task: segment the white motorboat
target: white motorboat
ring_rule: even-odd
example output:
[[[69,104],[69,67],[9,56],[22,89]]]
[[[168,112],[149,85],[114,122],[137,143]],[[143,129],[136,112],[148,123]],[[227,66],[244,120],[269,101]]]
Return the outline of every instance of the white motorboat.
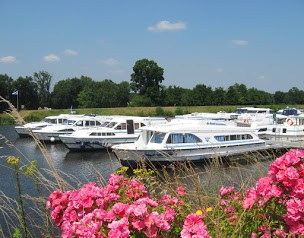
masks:
[[[39,130],[44,127],[49,126],[59,125],[61,124],[68,119],[71,115],[69,114],[61,114],[57,116],[48,116],[46,117],[42,120],[38,122],[32,122],[21,125],[15,126],[15,130],[18,134],[21,137],[25,137],[30,136],[30,132],[33,130]]]
[[[255,130],[255,131],[261,139],[265,139],[267,129],[269,126],[274,124],[275,118],[274,114],[266,113],[257,113],[253,114],[249,113],[244,113],[239,115],[239,116],[235,121],[237,126],[240,127],[249,127]]]
[[[304,141],[304,114],[299,114],[301,115],[291,115],[289,116],[277,115],[276,122],[275,124],[271,125],[267,128],[266,135],[266,139],[276,141],[288,141],[292,142],[299,141]]]
[[[68,149],[75,151],[100,150],[110,147],[115,144],[130,143],[135,141],[141,131],[139,128],[148,125],[152,125],[169,122],[165,118],[159,117],[138,117],[135,116],[131,117],[116,117],[111,120],[103,127],[90,128],[85,130],[77,130],[71,134],[67,134],[59,135],[60,139]]]
[[[140,161],[156,164],[171,163],[177,161],[188,161],[199,162],[204,161],[209,158],[228,156],[259,150],[266,149],[265,141],[259,138],[252,128],[247,128],[232,126],[208,124],[208,122],[199,120],[191,120],[190,122],[170,123],[163,125],[143,127],[139,138],[133,143],[114,145],[112,149],[118,159],[124,165],[132,165]]]
[[[101,126],[113,116],[96,116],[84,115],[80,117],[79,116],[75,117],[70,117],[60,125],[48,127],[41,128],[40,130],[32,130],[37,139],[38,139],[45,142],[60,142],[59,135],[64,134],[70,134],[77,130],[85,129],[91,127],[96,127]]]

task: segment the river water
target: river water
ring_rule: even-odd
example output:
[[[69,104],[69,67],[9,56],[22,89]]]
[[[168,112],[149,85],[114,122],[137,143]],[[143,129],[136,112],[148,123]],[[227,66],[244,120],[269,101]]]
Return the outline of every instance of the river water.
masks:
[[[46,144],[46,147],[55,168],[76,179],[83,183],[91,181],[106,180],[109,175],[120,168],[120,164],[112,153],[107,151],[85,152],[71,152],[60,142],[55,144]],[[42,153],[32,138],[19,138],[18,134],[14,131],[14,126],[0,126],[0,134],[2,137],[0,141],[0,191],[8,197],[16,199],[17,195],[15,177],[14,172],[8,164],[6,160],[8,156],[20,157],[25,164],[32,160],[38,160],[38,168],[42,169],[49,167],[44,158]],[[253,162],[249,163],[242,163],[238,165],[232,164],[223,164],[218,167],[216,172],[205,169],[211,166],[204,164],[196,166],[193,170],[198,174],[202,185],[207,185],[213,183],[218,185],[222,184],[226,186],[233,186],[240,187],[242,182],[246,181],[250,178],[256,179],[267,174],[268,168],[272,160],[267,160],[257,163]],[[25,194],[35,194],[35,189],[32,182],[28,179],[21,179],[22,191]]]

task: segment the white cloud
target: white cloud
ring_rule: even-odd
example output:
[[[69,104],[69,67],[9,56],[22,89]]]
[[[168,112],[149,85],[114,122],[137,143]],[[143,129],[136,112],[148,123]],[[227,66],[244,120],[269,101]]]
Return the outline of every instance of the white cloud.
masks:
[[[0,58],[0,63],[12,63],[16,62],[16,57],[12,56],[8,56]]]
[[[265,76],[261,75],[262,76],[258,76],[256,79],[260,80],[265,79]]]
[[[60,61],[60,58],[57,56],[53,54],[49,54],[51,55],[44,56],[43,59],[45,62],[56,62]]]
[[[225,70],[221,68],[217,68],[216,71],[220,73],[224,71]]]
[[[109,59],[102,60],[102,63],[108,66],[112,66],[117,65],[120,63],[119,61],[113,58],[107,58]]]
[[[249,44],[249,42],[245,40],[231,40],[232,43],[236,45],[244,46]]]
[[[168,21],[161,21],[154,26],[149,26],[148,29],[150,31],[166,31],[177,30],[181,30],[186,29],[186,23],[182,22],[171,23]]]
[[[78,55],[78,52],[74,50],[70,49],[66,49],[64,52],[65,55],[68,55],[73,56]]]

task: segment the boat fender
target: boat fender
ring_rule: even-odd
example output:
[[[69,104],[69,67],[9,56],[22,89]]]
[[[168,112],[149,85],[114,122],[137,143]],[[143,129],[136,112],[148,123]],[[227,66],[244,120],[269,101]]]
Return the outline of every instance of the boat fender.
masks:
[[[289,126],[291,126],[295,123],[290,119],[292,118],[288,118],[286,121]]]
[[[55,142],[55,138],[53,137],[51,137],[50,140],[51,142]]]

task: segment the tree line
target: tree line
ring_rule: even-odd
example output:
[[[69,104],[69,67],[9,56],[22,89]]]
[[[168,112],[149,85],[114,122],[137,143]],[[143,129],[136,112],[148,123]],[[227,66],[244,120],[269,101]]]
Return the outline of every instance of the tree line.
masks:
[[[288,92],[277,91],[273,94],[254,88],[247,88],[246,85],[237,83],[226,88],[220,87],[213,88],[204,84],[197,84],[193,89],[188,89],[173,85],[167,87],[162,84],[164,80],[164,69],[159,66],[153,60],[141,59],[136,62],[133,68],[133,72],[130,77],[130,81],[123,81],[120,83],[115,83],[111,79],[95,80],[89,77],[85,76],[70,78],[58,81],[51,91],[51,84],[54,77],[48,72],[44,71],[34,72],[32,76],[20,77],[15,79],[5,74],[0,74],[0,95],[9,100],[15,105],[18,96],[19,103],[26,109],[48,108],[65,109],[72,107],[75,108],[102,108],[136,106],[184,106],[237,105],[255,105],[284,104],[288,105],[297,104],[304,104],[304,91],[293,86]],[[1,112],[7,109],[7,105],[0,105]]]

